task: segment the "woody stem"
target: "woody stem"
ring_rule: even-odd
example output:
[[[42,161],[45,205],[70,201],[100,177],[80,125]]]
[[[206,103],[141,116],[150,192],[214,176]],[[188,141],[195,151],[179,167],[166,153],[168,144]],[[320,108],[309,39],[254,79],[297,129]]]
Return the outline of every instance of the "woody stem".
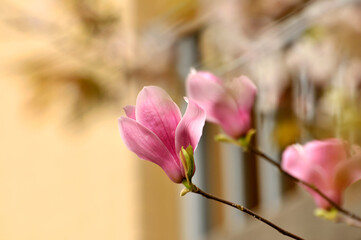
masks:
[[[336,203],[328,197],[320,190],[315,186],[302,180],[295,177],[282,169],[281,165],[270,157],[265,154],[258,149],[252,146],[249,146],[248,149],[251,152],[261,157],[268,162],[274,166],[282,173],[297,183],[301,184],[311,189],[333,206],[334,208],[353,219],[354,219],[361,222],[361,217],[358,216],[353,213],[350,212],[341,207]]]
[[[194,185],[192,185],[191,191],[194,193],[201,195],[206,198],[209,199],[228,205],[241,211],[247,214],[264,223],[273,228],[282,234],[289,237],[293,239],[302,240],[304,239],[300,237],[287,231],[268,220],[260,216],[249,209],[243,206],[223,199],[210,194],[205,192]]]

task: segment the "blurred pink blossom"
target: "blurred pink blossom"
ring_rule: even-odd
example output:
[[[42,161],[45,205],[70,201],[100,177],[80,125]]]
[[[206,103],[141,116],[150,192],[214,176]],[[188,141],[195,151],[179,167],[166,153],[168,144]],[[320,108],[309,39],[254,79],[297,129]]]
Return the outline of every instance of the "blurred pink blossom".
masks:
[[[342,194],[349,185],[361,179],[361,148],[357,146],[352,146],[351,148],[343,141],[339,139],[327,139],[329,140],[317,141],[311,141],[303,146],[299,145],[294,145],[290,146],[284,151],[282,161],[282,167],[285,171],[302,180],[315,186],[338,205],[342,205]],[[324,209],[328,209],[332,206],[328,202],[311,189],[307,188],[307,189],[312,195],[317,206]]]
[[[180,183],[186,178],[184,168],[179,156],[182,147],[186,148],[190,145],[195,150],[200,139],[205,120],[205,112],[196,104],[190,99],[188,106],[183,118],[178,107],[164,90],[158,87],[153,86],[149,86],[143,88],[137,96],[136,106],[126,106],[124,109],[127,116],[119,118],[119,127],[121,136],[126,146],[140,158],[146,160],[150,161],[160,166],[174,183]]]
[[[234,79],[228,83],[225,83],[212,74],[207,72],[198,72],[192,71],[189,75],[186,84],[187,93],[189,98],[194,101],[205,110],[207,116],[207,120],[220,125],[227,135],[237,138],[246,133],[251,127],[251,109],[254,103],[257,90],[256,86],[246,77],[242,76]]]

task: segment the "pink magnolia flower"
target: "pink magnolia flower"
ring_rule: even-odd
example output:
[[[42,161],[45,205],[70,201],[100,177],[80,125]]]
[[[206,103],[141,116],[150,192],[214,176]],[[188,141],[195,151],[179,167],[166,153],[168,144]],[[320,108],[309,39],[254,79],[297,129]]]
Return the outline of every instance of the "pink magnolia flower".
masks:
[[[174,183],[181,183],[183,179],[186,179],[186,174],[179,155],[182,147],[186,149],[190,144],[195,150],[200,139],[205,120],[205,113],[199,106],[190,100],[186,111],[182,119],[181,113],[178,107],[164,90],[158,87],[153,86],[143,87],[137,97],[136,106],[126,106],[124,109],[127,116],[119,118],[119,127],[121,136],[126,146],[140,158],[146,160],[150,161],[160,166]]]
[[[290,146],[284,151],[282,159],[282,168],[292,175],[302,180],[315,186],[338,205],[342,205],[342,194],[349,185],[361,179],[361,149],[355,145],[350,148],[344,141],[337,139],[330,139],[322,141],[311,141],[303,146],[299,145],[294,145]],[[324,209],[328,209],[332,206],[314,191],[308,188],[307,189],[312,195],[317,206]]]
[[[209,121],[220,125],[227,135],[237,138],[246,133],[251,127],[251,109],[254,102],[257,89],[256,87],[247,77],[243,76],[233,79],[228,85],[210,73],[206,72],[200,72],[192,71],[189,75],[186,84],[187,93],[189,98],[194,101],[206,111],[207,119]]]

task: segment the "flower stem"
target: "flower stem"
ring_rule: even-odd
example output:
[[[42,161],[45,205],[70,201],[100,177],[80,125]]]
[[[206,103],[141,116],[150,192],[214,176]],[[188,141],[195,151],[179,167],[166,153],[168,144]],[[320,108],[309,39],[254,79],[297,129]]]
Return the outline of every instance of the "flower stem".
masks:
[[[260,156],[261,157],[268,162],[274,166],[282,173],[290,178],[297,183],[301,184],[313,190],[314,191],[333,206],[336,209],[349,217],[358,221],[361,222],[361,217],[358,216],[353,213],[350,212],[341,207],[327,196],[315,186],[302,180],[295,177],[282,169],[281,165],[270,157],[256,148],[252,146],[249,146],[248,150],[256,155]]]
[[[260,216],[249,209],[243,206],[217,197],[205,192],[194,185],[192,185],[192,187],[191,192],[202,195],[203,197],[228,205],[241,211],[251,216],[264,223],[273,228],[282,234],[289,237],[293,239],[302,240],[304,239],[300,237],[289,232],[285,230],[268,220]]]

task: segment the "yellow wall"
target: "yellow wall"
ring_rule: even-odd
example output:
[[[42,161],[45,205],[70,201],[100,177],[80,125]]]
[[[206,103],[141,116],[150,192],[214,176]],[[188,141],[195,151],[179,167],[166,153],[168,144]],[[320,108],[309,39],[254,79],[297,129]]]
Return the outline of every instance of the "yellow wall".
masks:
[[[65,128],[64,123],[58,120],[56,115],[50,116],[41,124],[32,116],[26,114],[24,94],[26,90],[16,81],[11,81],[2,77],[0,84],[0,108],[1,112],[0,127],[0,239],[15,240],[32,239],[36,240],[63,239],[140,239],[140,232],[136,227],[140,222],[139,186],[137,166],[138,162],[132,154],[124,148],[118,133],[116,118],[120,113],[104,110],[93,116],[83,132],[76,128]]]
[[[71,102],[66,94],[67,89],[60,89],[49,111],[39,114],[29,106],[30,91],[28,77],[13,69],[17,63],[26,58],[39,56],[43,54],[60,56],[56,67],[60,69],[82,65],[81,58],[71,58],[68,53],[63,54],[54,48],[54,39],[60,36],[49,34],[30,34],[0,22],[0,187],[0,239],[9,240],[54,240],[58,239],[91,240],[107,239],[148,240],[176,240],[180,238],[179,186],[171,182],[160,168],[148,162],[140,160],[124,146],[118,131],[117,118],[123,114],[120,106],[134,103],[136,95],[143,85],[135,79],[128,80],[120,91],[124,94],[118,107],[106,107],[91,112],[83,122],[75,123],[67,122],[68,107]],[[63,24],[61,17],[65,9],[54,8],[55,12],[45,11],[50,6],[45,6],[42,1],[27,0],[13,2],[22,9],[35,16],[42,10],[41,19],[56,20]],[[139,20],[133,15],[134,1],[121,1],[126,26],[122,26],[130,43],[133,39],[134,27]],[[16,16],[8,11],[6,17]],[[6,5],[0,2],[0,11]],[[148,8],[146,16],[150,18]]]
[[[0,129],[0,239],[9,240],[39,240],[74,239],[78,240],[121,239],[178,239],[179,231],[178,198],[178,187],[170,181],[160,168],[148,162],[142,161],[124,147],[119,135],[116,120],[120,113],[107,109],[91,114],[83,131],[57,120],[57,115],[49,116],[41,121],[26,111],[24,96],[25,91],[17,81],[2,80],[0,83],[1,107]]]
[[[140,182],[137,169],[139,163],[133,154],[126,150],[119,136],[117,125],[117,118],[122,111],[111,109],[104,109],[93,113],[81,128],[66,123],[64,117],[66,104],[60,99],[53,110],[41,117],[28,108],[29,87],[26,77],[16,73],[14,69],[17,62],[29,56],[37,56],[36,53],[45,49],[50,49],[46,39],[24,34],[2,23],[0,27],[0,167],[0,239],[9,240],[90,239],[140,239],[141,233],[137,228],[141,220],[139,195]],[[126,100],[132,99],[134,92],[130,91]],[[13,13],[7,12],[8,16],[18,16]]]

